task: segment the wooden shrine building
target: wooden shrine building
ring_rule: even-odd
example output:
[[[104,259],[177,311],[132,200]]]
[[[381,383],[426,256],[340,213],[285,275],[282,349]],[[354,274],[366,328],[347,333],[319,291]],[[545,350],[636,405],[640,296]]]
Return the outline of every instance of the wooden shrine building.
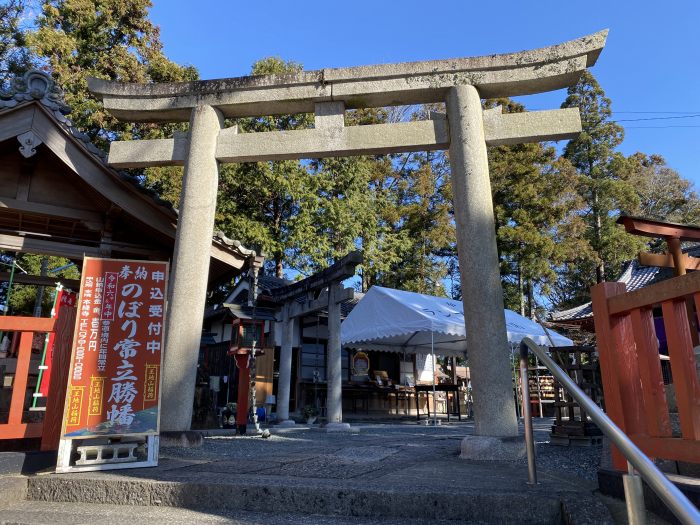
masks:
[[[61,256],[80,261],[84,255],[120,258],[171,259],[178,213],[172,206],[141,186],[136,178],[108,167],[103,152],[90,143],[88,137],[73,127],[67,116],[71,109],[63,103],[60,90],[44,72],[32,71],[21,78],[15,79],[9,93],[0,94],[0,249],[19,252]],[[218,236],[212,241],[210,281],[217,281],[238,275],[254,254],[237,243]]]
[[[109,167],[106,163],[104,153],[90,143],[89,138],[77,130],[68,118],[70,108],[65,104],[60,90],[45,72],[31,71],[12,81],[9,91],[0,92],[0,250],[16,253],[26,253],[66,257],[80,266],[84,256],[154,260],[172,260],[178,214],[172,206],[144,188],[137,178]],[[27,344],[12,356],[0,358],[0,367],[5,366],[2,381],[3,393],[0,404],[0,440],[41,436],[41,426],[27,426],[28,406],[36,381],[38,361],[36,343]],[[255,252],[246,249],[238,242],[217,234],[211,241],[209,284],[231,279],[245,270],[256,258]],[[4,318],[1,330],[26,332],[30,341],[32,332],[46,332],[49,319],[37,319],[34,327],[31,317],[11,329],[12,318]],[[53,286],[59,279],[54,277],[26,276],[16,273],[14,283]],[[8,280],[8,272],[2,270],[0,280]],[[65,282],[67,286],[77,289],[78,282]],[[63,399],[57,404],[62,412]]]

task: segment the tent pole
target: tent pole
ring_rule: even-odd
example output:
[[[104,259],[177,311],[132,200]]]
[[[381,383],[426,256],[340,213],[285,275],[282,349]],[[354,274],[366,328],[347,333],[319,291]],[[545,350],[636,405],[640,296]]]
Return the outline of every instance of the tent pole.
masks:
[[[436,401],[436,384],[435,382],[436,366],[434,348],[434,333],[432,323],[431,324],[431,343],[432,365],[432,375],[433,397],[433,426],[437,426],[437,417],[436,410],[437,406]]]
[[[520,418],[522,418],[522,406],[520,400],[521,396],[518,378],[519,377],[518,372],[516,368],[515,361],[514,345],[511,341],[510,345],[511,355],[511,359],[514,381],[515,388],[516,406],[516,415]]]

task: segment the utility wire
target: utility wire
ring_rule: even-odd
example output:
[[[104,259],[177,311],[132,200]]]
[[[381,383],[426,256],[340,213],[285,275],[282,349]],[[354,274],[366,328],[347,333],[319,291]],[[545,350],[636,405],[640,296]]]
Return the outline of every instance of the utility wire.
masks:
[[[680,115],[700,113],[700,110],[696,111],[611,111],[611,113],[616,114],[682,114]]]
[[[630,119],[619,119],[613,121],[615,122],[627,122],[642,121],[663,120],[678,119],[695,118],[700,117],[700,113],[694,114],[679,116],[657,117],[653,117]]]
[[[624,130],[625,129],[660,129],[681,128],[700,128],[700,125],[670,125],[668,126],[625,126]]]

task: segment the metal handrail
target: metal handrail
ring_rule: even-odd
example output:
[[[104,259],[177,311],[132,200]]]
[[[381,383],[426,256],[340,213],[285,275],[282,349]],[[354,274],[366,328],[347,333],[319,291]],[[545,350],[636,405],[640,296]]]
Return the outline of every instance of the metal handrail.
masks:
[[[528,455],[529,483],[536,483],[536,475],[534,453],[534,442],[530,412],[529,387],[527,377],[527,363],[528,351],[531,350],[597,425],[600,429],[616,446],[628,461],[673,513],[683,525],[700,525],[700,512],[688,499],[602,410],[591,398],[587,396],[565,371],[557,365],[544,349],[529,338],[524,338],[520,345],[520,361],[523,401],[525,424],[525,435]],[[631,508],[628,500],[628,513]]]

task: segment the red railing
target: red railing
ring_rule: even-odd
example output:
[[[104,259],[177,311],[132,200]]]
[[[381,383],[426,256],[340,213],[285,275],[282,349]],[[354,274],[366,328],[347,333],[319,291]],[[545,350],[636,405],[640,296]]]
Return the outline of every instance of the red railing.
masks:
[[[593,310],[603,386],[606,412],[621,429],[650,457],[695,463],[700,463],[700,382],[697,375],[688,310],[700,310],[700,272],[695,272],[628,293],[624,283],[602,283],[592,287]],[[662,314],[680,424],[680,436],[673,436],[670,414],[662,374],[658,340],[654,323],[654,312]],[[613,465],[620,470],[626,470],[626,461],[613,447]]]
[[[41,450],[56,450],[58,445],[70,356],[72,335],[75,318],[74,314],[61,319],[25,317],[0,317],[0,332],[15,332],[14,337],[19,337],[19,344],[17,348],[16,367],[12,385],[12,392],[7,423],[0,424],[0,440],[13,440],[31,438],[42,438]],[[49,393],[43,422],[23,422],[25,410],[33,338],[35,333],[44,333],[56,331],[56,335]]]

